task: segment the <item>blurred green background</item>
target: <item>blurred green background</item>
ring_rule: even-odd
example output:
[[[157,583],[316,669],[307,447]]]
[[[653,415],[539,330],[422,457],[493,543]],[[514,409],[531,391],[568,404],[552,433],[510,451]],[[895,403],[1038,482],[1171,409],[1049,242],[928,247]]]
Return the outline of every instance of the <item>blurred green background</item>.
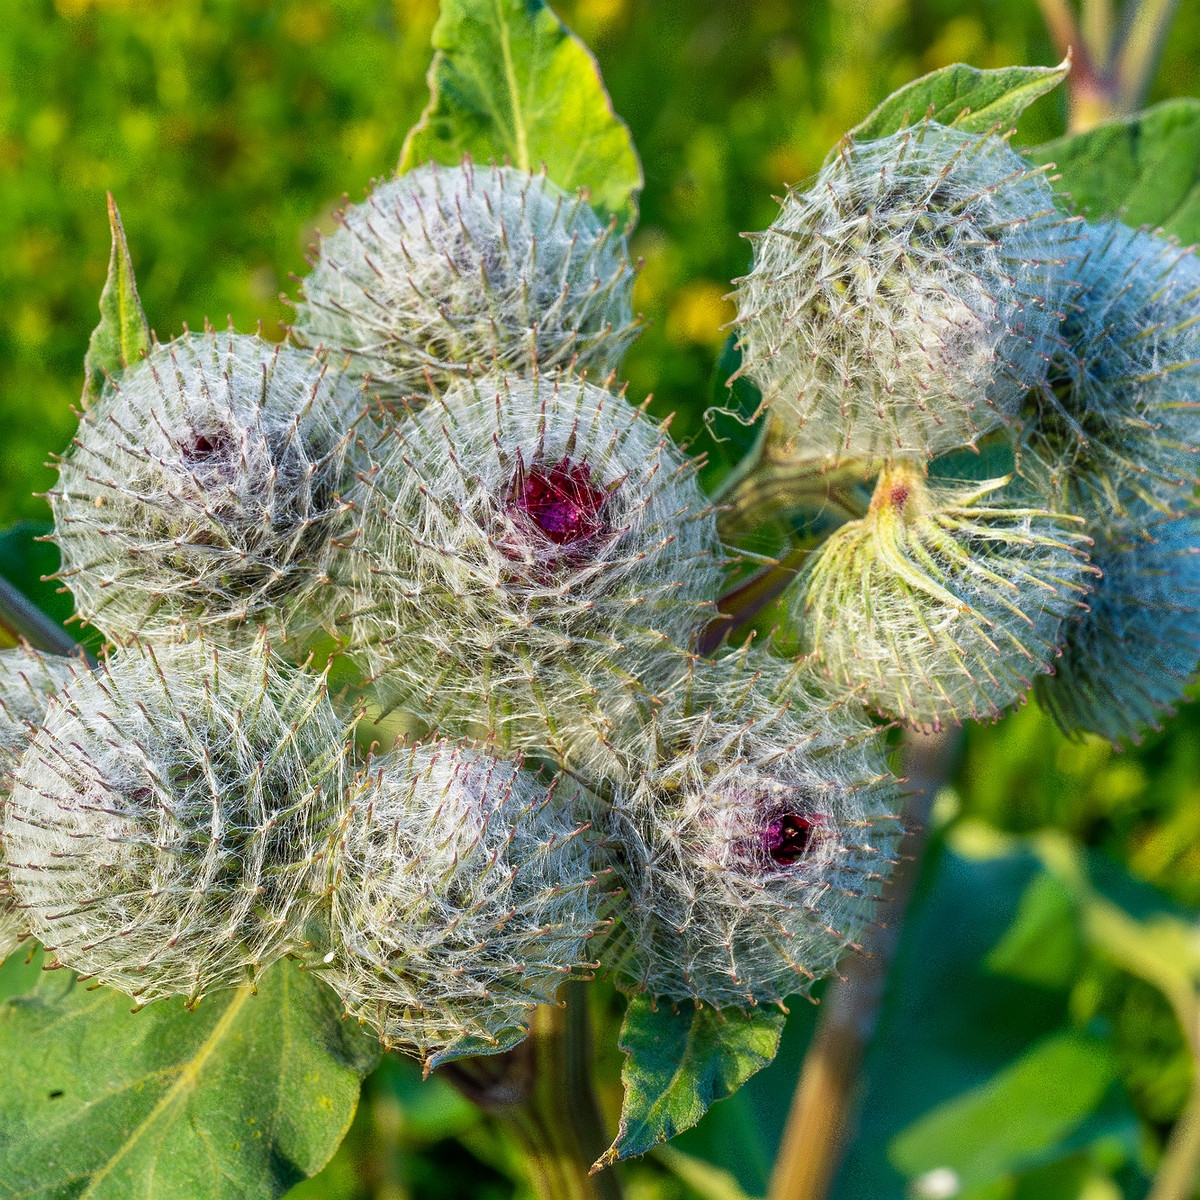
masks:
[[[278,337],[289,310],[279,299],[344,192],[357,199],[372,178],[389,172],[422,105],[436,0],[0,0],[0,526],[46,519],[47,459],[67,443],[110,247],[103,192],[119,200],[147,316],[162,339],[208,318]],[[1091,934],[1084,905],[1063,881],[1064,861],[1085,862],[1094,886],[1136,919],[1193,921],[1200,902],[1200,718],[1189,709],[1138,749],[1120,753],[1096,741],[1066,742],[1032,704],[997,727],[970,729],[956,779],[937,798],[936,829],[866,1072],[862,1117],[836,1192],[845,1199],[960,1195],[985,1200],[1105,1200],[1141,1196],[1191,1083],[1191,1063],[1168,1003],[1116,950]],[[838,137],[900,83],[955,60],[985,67],[1056,60],[1032,0],[566,0],[557,9],[595,50],[618,112],[630,122],[647,180],[633,252],[645,260],[635,299],[651,325],[626,362],[631,396],[677,415],[676,434],[697,433],[731,307],[723,297],[750,259],[739,231],[765,227],[775,211],[771,195],[809,176]],[[332,1200],[524,1196],[511,1146],[444,1083],[421,1084],[414,1066],[392,1061],[370,1080],[351,1135],[329,1168],[295,1195]],[[631,1200],[762,1195],[815,1010],[798,1002],[778,1061],[674,1144],[681,1153],[636,1163],[625,1172]],[[1200,5],[1187,3],[1174,27],[1151,99],[1200,93]],[[600,987],[596,1007],[603,1101],[619,1105],[618,1000]],[[1018,140],[1033,144],[1064,131],[1065,95],[1041,100],[1021,123]]]

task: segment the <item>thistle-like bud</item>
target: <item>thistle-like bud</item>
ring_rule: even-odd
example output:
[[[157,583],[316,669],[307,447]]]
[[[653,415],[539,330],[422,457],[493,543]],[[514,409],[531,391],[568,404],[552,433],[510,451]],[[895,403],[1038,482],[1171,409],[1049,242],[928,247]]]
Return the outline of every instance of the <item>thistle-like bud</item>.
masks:
[[[81,661],[56,655],[44,655],[30,649],[19,647],[0,650],[0,831],[2,826],[11,773],[22,754],[34,729],[41,721],[53,695],[72,679]],[[28,931],[28,923],[11,895],[4,866],[3,839],[0,835],[0,963],[9,955]]]
[[[1017,470],[1051,496],[1055,508],[1103,517],[1123,511],[1128,500],[1140,500],[1162,510],[1178,510],[1190,503],[1192,490],[1200,480],[1200,357],[1200,262],[1192,251],[1151,233],[1115,222],[1079,226],[1070,288],[1048,380],[1029,394],[1026,425],[1018,451]]]
[[[631,309],[633,277],[623,237],[601,223],[583,194],[568,195],[545,177],[499,167],[476,170],[468,160],[456,168],[425,166],[380,185],[365,201],[340,215],[342,228],[323,241],[313,271],[305,281],[292,335],[304,344],[349,352],[391,398],[437,391],[482,370],[585,369],[602,381],[614,369],[637,332]]]
[[[597,927],[594,865],[585,811],[526,770],[472,749],[435,745],[397,750],[362,773],[355,788],[332,884],[331,948],[322,961],[324,974],[350,1013],[376,1030],[385,1046],[417,1054],[429,1068],[452,1057],[505,1050],[525,1038],[532,1006],[554,1000],[562,982],[588,964],[588,941]]]
[[[1065,627],[1065,647],[1053,675],[1038,679],[1037,697],[1066,733],[1091,732],[1115,742],[1125,737],[1138,741],[1145,726],[1157,728],[1162,714],[1170,715],[1200,666],[1200,514],[1193,510],[1180,517],[1165,517],[1135,500],[1127,505],[1130,515],[1122,521],[1097,529],[1093,561],[1102,573],[1085,613]]]
[[[676,1001],[695,1000],[726,1007],[781,1001],[833,971],[841,955],[855,947],[874,914],[881,885],[892,866],[899,835],[897,782],[887,773],[882,736],[856,703],[831,701],[808,675],[765,654],[744,652],[713,663],[698,663],[689,686],[674,694],[655,719],[658,736],[640,777],[618,790],[612,816],[621,845],[617,870],[627,890],[619,905],[625,932],[601,958],[631,987]]]
[[[1024,393],[1045,377],[1050,340],[1056,328],[1065,227],[1041,168],[1032,168],[999,137],[969,134],[927,121],[874,142],[847,141],[807,192],[790,191],[770,229],[754,236],[755,264],[736,292],[744,372],[756,383],[799,457],[839,454],[867,459],[935,455],[975,441],[981,434],[1017,416]]]
[[[810,559],[796,586],[790,615],[805,648],[839,686],[858,691],[872,707],[917,728],[939,728],[944,721],[991,719],[1027,692],[1035,676],[1051,668],[1063,618],[1081,609],[1089,578],[1087,561],[1079,547],[1088,539],[1065,518],[1033,508],[988,505],[986,497],[1004,485],[1004,479],[958,488],[929,486],[919,466],[904,462],[891,464],[879,477],[867,516],[840,527]]]
[[[333,714],[321,678],[296,671],[274,660],[262,638],[249,649],[219,651],[203,642],[124,649],[111,657],[104,668],[73,680],[55,699],[19,767],[7,809],[4,838],[11,885],[37,936],[64,963],[144,1002],[179,993],[195,1001],[208,992],[245,983],[295,945],[320,892],[321,858],[343,813],[348,730]]]
[[[356,497],[365,529],[359,558],[363,597],[351,626],[350,645],[364,655],[389,703],[420,714],[444,736],[492,736],[508,751],[554,752],[560,759],[610,769],[606,743],[626,706],[642,703],[710,618],[722,583],[724,561],[713,509],[697,486],[696,464],[683,456],[662,427],[618,397],[570,376],[494,377],[461,387],[385,436],[378,465],[364,475]]]
[[[348,378],[304,352],[231,332],[192,334],[152,349],[86,411],[50,498],[63,564],[60,574],[74,594],[78,612],[117,643],[132,637],[175,638],[186,623],[222,640],[243,625],[264,624],[295,653],[347,603],[336,586],[340,547],[354,536],[353,514],[341,497],[354,475],[346,455],[363,400]]]

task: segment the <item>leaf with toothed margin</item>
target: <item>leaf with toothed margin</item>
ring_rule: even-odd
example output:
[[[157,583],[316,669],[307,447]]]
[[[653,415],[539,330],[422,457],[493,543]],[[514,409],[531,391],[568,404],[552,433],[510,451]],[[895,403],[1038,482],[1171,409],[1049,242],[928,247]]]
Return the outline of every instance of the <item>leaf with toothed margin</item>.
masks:
[[[930,73],[902,87],[886,99],[845,136],[861,141],[883,138],[925,118],[971,133],[983,134],[998,126],[1011,127],[1031,103],[1056,88],[1066,77],[1070,69],[1069,59],[1055,67],[1010,67],[992,70],[977,69],[963,64],[955,64]],[[838,147],[834,147],[826,158],[826,164],[836,156]]]
[[[1086,210],[1089,221],[1118,217],[1129,225],[1159,227],[1188,244],[1200,240],[1200,99],[1188,97],[1167,100],[1135,115],[1108,121],[1084,132],[1060,138],[1023,152],[1036,162],[1054,164],[1060,177],[1055,185],[1070,194],[1076,208]]]
[[[536,171],[543,163],[551,181],[569,191],[585,187],[595,208],[632,228],[637,216],[637,197],[643,185],[642,170],[627,125],[615,114],[592,53],[541,0],[443,0],[432,40],[436,53],[428,74],[431,96],[419,122],[407,135],[398,169],[404,171],[427,162],[456,166],[466,153],[479,162],[508,162],[524,171]]]
[[[180,999],[159,1002],[131,1015],[129,998],[105,987],[91,990],[67,969],[46,975],[31,989],[0,1005],[0,1185],[10,1200],[271,1200],[322,1168],[342,1140],[355,1111],[361,1080],[379,1059],[379,1043],[342,1018],[338,999],[320,980],[283,961],[261,976],[257,996],[247,988],[214,994],[189,1014]]]
[[[625,1094],[617,1138],[592,1170],[644,1152],[695,1125],[713,1103],[732,1095],[753,1074],[771,1062],[777,1053],[786,1015],[780,1010],[759,1008],[746,1015],[736,1009],[718,1010],[708,1005],[674,1010],[664,1002],[655,1007],[649,996],[639,995],[631,997],[618,1043],[627,1056],[622,1072]]]
[[[99,302],[101,319],[91,336],[84,362],[85,376],[83,399],[85,404],[99,394],[106,374],[114,375],[129,367],[150,345],[150,331],[138,296],[130,254],[117,206],[110,192],[108,193],[108,211],[112,235],[112,247],[107,278]]]

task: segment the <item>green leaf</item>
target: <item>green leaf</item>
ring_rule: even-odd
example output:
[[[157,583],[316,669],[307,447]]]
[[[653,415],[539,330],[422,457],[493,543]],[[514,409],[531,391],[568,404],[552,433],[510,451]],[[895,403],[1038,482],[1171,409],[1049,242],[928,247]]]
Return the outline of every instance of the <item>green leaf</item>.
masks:
[[[1160,227],[1189,244],[1200,239],[1200,100],[1193,98],[1169,99],[1133,116],[1109,121],[1085,132],[1060,138],[1024,152],[1037,163],[1054,163],[1061,177],[1057,184],[1071,195],[1076,207],[1086,212],[1092,222],[1117,216],[1131,225]]]
[[[664,1003],[655,1009],[647,996],[634,996],[629,1003],[618,1043],[627,1056],[622,1072],[625,1094],[617,1138],[593,1169],[642,1153],[696,1124],[712,1103],[732,1095],[747,1079],[775,1058],[784,1024],[784,1013],[760,1008],[747,1016],[736,1010],[718,1010],[707,1005],[673,1011]]]
[[[1079,904],[1065,884],[1051,874],[1042,874],[1031,883],[1022,897],[1014,922],[988,956],[985,964],[991,970],[1032,984],[1066,990],[1077,980],[1084,945]]]
[[[150,346],[150,332],[138,295],[126,238],[114,199],[110,192],[107,199],[112,238],[112,247],[107,279],[99,301],[101,319],[91,336],[84,363],[85,369],[84,402],[99,394],[105,374],[116,374],[130,365]]]
[[[1069,1031],[1046,1039],[989,1081],[938,1106],[893,1138],[888,1149],[892,1164],[911,1180],[942,1167],[954,1172],[964,1191],[1035,1163],[1055,1148],[1098,1107],[1116,1076],[1115,1060],[1103,1042]]]
[[[91,991],[68,970],[47,974],[32,991],[0,1005],[0,1174],[6,1200],[263,1200],[279,1196],[327,1163],[351,1123],[363,1077],[379,1058],[379,1044],[342,1019],[336,997],[322,982],[285,961],[263,974],[257,996],[248,989],[218,993],[189,1013],[178,1000],[156,1003],[133,1015],[128,997],[104,988]]]
[[[1011,67],[993,70],[978,69],[962,64],[955,64],[930,73],[904,86],[885,100],[862,122],[846,135],[860,141],[885,137],[927,116],[934,121],[972,133],[986,133],[995,126],[1012,126],[1032,102],[1055,89],[1066,77],[1070,68],[1069,59],[1056,67]],[[836,146],[827,157],[827,163],[836,153]]]
[[[613,111],[596,62],[588,49],[541,0],[444,0],[432,40],[437,52],[429,71],[430,100],[420,120],[407,136],[399,166],[401,172],[429,161],[456,166],[467,153],[478,162],[507,161],[524,171],[536,171],[544,164],[550,179],[564,189],[587,188],[594,207],[632,227],[637,217],[637,196],[643,184],[642,170],[627,126]]]

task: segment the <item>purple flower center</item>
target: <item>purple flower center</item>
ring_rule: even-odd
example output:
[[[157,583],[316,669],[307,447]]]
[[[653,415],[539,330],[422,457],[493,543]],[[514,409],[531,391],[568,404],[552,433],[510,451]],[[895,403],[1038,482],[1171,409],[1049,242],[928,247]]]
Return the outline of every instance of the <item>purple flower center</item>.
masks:
[[[566,456],[554,465],[535,463],[527,468],[521,463],[509,486],[505,505],[517,525],[526,529],[535,543],[541,542],[544,551],[547,543],[562,549],[554,556],[576,564],[587,560],[590,544],[609,530],[603,512],[609,494],[591,481],[591,469],[585,461],[575,462]],[[514,557],[520,557],[520,546],[513,546]]]
[[[764,842],[767,853],[774,862],[781,866],[792,866],[805,855],[811,844],[815,821],[793,813],[785,813],[769,823],[764,834]]]
[[[226,431],[215,432],[211,437],[193,430],[191,434],[179,443],[179,452],[184,461],[189,464],[203,464],[215,456],[223,459],[228,457],[232,449],[232,439]]]

